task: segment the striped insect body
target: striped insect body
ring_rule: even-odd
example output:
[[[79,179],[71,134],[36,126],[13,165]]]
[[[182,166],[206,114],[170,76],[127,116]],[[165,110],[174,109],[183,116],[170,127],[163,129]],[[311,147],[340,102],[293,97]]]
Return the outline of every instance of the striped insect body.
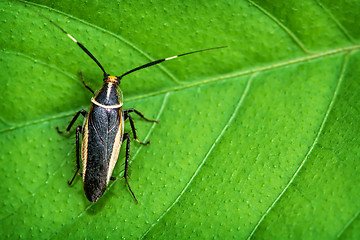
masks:
[[[61,133],[70,131],[80,114],[85,118],[83,126],[76,126],[76,171],[72,178],[67,184],[71,185],[77,175],[82,176],[85,194],[88,200],[92,202],[97,202],[104,193],[110,181],[115,179],[112,175],[115,166],[117,162],[121,145],[126,141],[125,161],[123,175],[129,190],[137,203],[137,199],[128,182],[128,176],[130,145],[130,133],[124,131],[124,124],[127,120],[130,124],[133,139],[139,143],[145,145],[149,144],[149,141],[144,143],[138,140],[133,119],[131,115],[133,112],[146,121],[156,123],[159,121],[147,119],[142,113],[135,109],[123,109],[123,94],[118,86],[123,77],[134,72],[163,62],[187,55],[225,47],[219,47],[211,48],[195,51],[153,61],[130,70],[119,76],[112,76],[108,74],[100,63],[88,49],[62,28],[44,15],[38,13],[59,29],[81,48],[98,66],[102,71],[104,76],[102,88],[95,93],[85,82],[80,71],[80,74],[83,85],[93,94],[90,107],[88,111],[82,110],[78,111],[70,122],[65,131],[60,131],[57,126],[57,131]]]

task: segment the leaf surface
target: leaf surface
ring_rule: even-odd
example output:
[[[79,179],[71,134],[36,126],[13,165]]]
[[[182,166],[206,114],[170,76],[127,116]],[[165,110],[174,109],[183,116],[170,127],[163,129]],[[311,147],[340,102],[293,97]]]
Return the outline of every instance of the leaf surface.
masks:
[[[330,1],[216,1],[183,3],[178,1],[117,2],[113,1],[91,2],[68,1],[54,2],[45,0],[32,3],[13,1],[0,1],[2,30],[0,40],[1,50],[0,143],[2,147],[0,174],[1,185],[0,230],[4,238],[70,239],[137,238],[172,239],[245,238],[327,239],[332,238],[357,239],[360,235],[359,147],[360,133],[359,101],[360,29],[357,21],[360,5],[359,0],[334,3]],[[124,94],[125,108],[136,108],[149,118],[158,119],[160,124],[150,124],[134,116],[138,134],[141,140],[151,140],[150,146],[139,146],[134,140],[131,144],[131,186],[140,203],[135,204],[123,180],[113,182],[100,200],[94,204],[86,201],[79,177],[70,188],[67,184],[75,168],[74,131],[67,135],[59,135],[54,127],[65,128],[77,110],[89,108],[91,93],[82,86],[78,72],[82,71],[86,82],[95,90],[101,87],[102,71],[75,44],[37,12],[42,13],[65,29],[92,52],[110,74],[118,75],[150,61],[208,47],[225,46],[229,48],[189,56],[146,69],[125,77],[120,86]],[[113,175],[122,178],[124,145]]]

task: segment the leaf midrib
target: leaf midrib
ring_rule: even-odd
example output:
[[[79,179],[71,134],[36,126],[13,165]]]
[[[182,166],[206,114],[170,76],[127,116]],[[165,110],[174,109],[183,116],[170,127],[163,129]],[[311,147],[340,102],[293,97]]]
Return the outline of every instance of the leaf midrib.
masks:
[[[332,109],[334,104],[344,77],[350,53],[350,50],[344,57],[342,68],[339,75],[339,79],[328,107],[323,119],[321,123],[318,131],[313,142],[301,163],[292,176],[289,181],[271,205],[260,218],[259,220],[250,233],[247,239],[251,239],[260,225],[268,214],[275,206],[279,201],[290,186],[298,175],[300,171],[310,156],[318,141],[323,130],[329,115]],[[230,119],[225,126],[211,147],[209,151],[206,156],[182,191],[173,203],[155,220],[140,238],[140,239],[144,239],[148,234],[163,218],[172,208],[179,200],[182,195],[187,189],[190,184],[197,173],[203,165],[219,138],[221,138],[228,125],[230,124],[233,118],[236,114],[243,100],[247,93],[254,75],[252,75],[248,82],[245,90]]]
[[[219,81],[226,81],[236,77],[238,77],[254,73],[263,72],[299,63],[309,62],[312,61],[333,55],[339,54],[356,50],[360,48],[360,45],[352,45],[347,47],[337,48],[332,50],[321,52],[316,54],[284,61],[273,64],[266,65],[261,67],[250,69],[244,71],[228,74],[221,76],[188,83],[173,87],[168,88],[150,93],[138,95],[133,97],[125,98],[126,102],[127,101],[143,100],[154,96],[196,87],[200,85],[204,85]],[[45,117],[30,121],[22,122],[5,129],[0,130],[0,134],[6,132],[33,125],[45,122],[51,120],[58,119],[70,116],[79,109],[79,108],[64,112],[54,115],[49,115]]]

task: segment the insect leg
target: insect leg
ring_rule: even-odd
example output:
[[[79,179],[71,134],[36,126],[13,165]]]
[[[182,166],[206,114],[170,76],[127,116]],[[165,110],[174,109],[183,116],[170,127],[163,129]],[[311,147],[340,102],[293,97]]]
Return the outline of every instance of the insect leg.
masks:
[[[139,143],[143,145],[146,145],[150,143],[150,141],[148,141],[145,143],[144,143],[139,140],[138,139],[136,133],[136,131],[132,117],[128,114],[124,112],[124,118],[126,119],[128,118],[129,120],[133,135],[134,139]]]
[[[88,114],[87,113],[85,110],[81,110],[77,112],[69,124],[65,131],[60,131],[57,125],[56,128],[58,132],[58,133],[63,134],[61,133],[68,132],[71,128],[72,126],[75,122],[81,113],[84,117]]]
[[[149,122],[154,122],[158,123],[158,121],[156,120],[150,120],[145,117],[144,116],[142,113],[134,109],[126,109],[128,110],[124,110],[124,114],[128,116],[128,113],[134,112],[138,115],[145,120]],[[126,120],[126,117],[125,118]]]
[[[129,164],[130,145],[130,135],[127,133],[125,133],[122,138],[127,140],[126,149],[125,166],[124,173],[124,177],[130,191],[136,202],[138,202],[129,184],[127,177],[128,170]]]
[[[81,70],[79,73],[83,84],[88,90],[92,92],[93,95],[94,93],[94,92],[84,81],[83,76]]]
[[[80,167],[80,138],[79,134],[82,133],[82,127],[80,126],[79,125],[76,129],[76,168],[77,168],[75,173],[72,179],[70,180],[72,181],[68,181],[68,184],[71,185],[79,171]]]

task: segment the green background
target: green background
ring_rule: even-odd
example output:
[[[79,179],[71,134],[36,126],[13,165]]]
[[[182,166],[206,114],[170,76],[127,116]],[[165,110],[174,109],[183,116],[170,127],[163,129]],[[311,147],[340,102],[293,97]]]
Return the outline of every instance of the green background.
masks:
[[[360,1],[307,0],[303,1],[71,1],[37,1],[33,4],[1,0],[0,124],[0,230],[2,239],[30,238],[43,239],[131,239],[142,238],[165,239],[248,239],[360,239],[360,176],[359,172],[360,108],[360,51]],[[112,183],[103,197],[95,204],[87,202],[79,177],[70,188],[66,183],[73,175],[75,163],[74,130],[68,135],[59,135],[54,127],[65,128],[75,112],[89,106],[91,93],[82,86],[78,72],[82,70],[86,82],[95,90],[101,86],[102,72],[69,38],[35,12],[41,12],[64,28],[87,47],[98,59],[110,74],[118,75],[149,61],[199,49],[224,45],[228,48],[188,56],[140,71],[124,78],[121,85],[124,94],[125,108],[136,108],[150,118],[159,119],[159,124],[146,123],[134,115],[140,140],[151,140],[151,145],[142,147],[133,140],[131,151],[131,185],[140,203],[135,203],[123,180]],[[121,176],[125,152],[123,147],[113,176]]]

